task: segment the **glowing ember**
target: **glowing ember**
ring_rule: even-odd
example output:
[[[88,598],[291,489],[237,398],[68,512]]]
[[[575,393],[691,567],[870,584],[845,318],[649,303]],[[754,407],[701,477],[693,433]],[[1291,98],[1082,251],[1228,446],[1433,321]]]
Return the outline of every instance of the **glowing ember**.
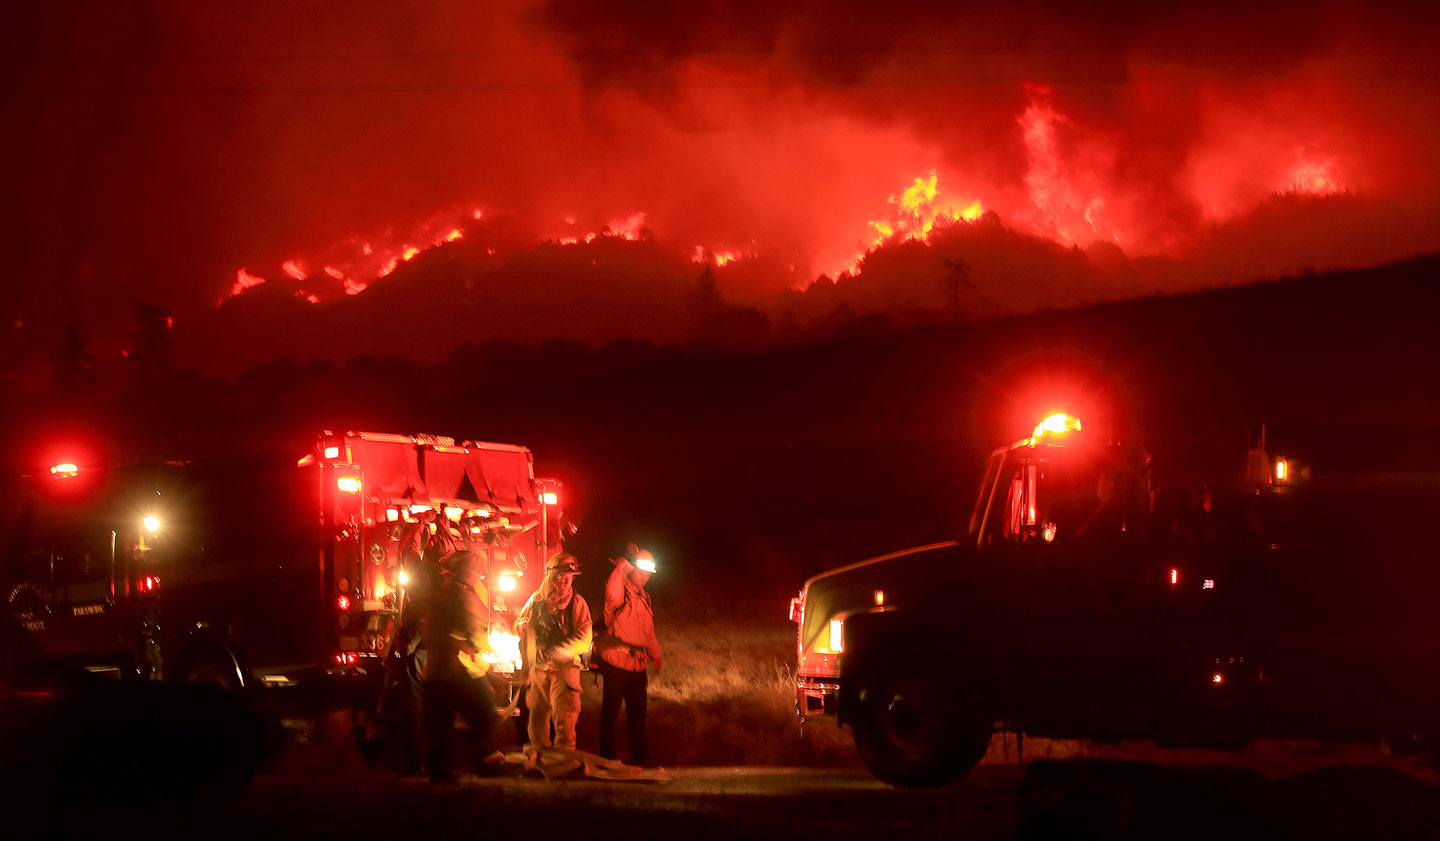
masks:
[[[402,257],[403,260],[408,261],[412,259],[420,253],[420,249],[412,246],[408,246],[403,250]]]
[[[331,266],[326,266],[324,269],[325,273],[332,278],[338,280],[344,280],[345,278],[343,272]]]
[[[292,260],[288,260],[283,263],[282,268],[286,275],[297,281],[306,280],[307,274],[302,265],[298,261]]]
[[[456,228],[451,230],[449,234],[446,235],[445,240],[447,242],[453,242],[462,238],[463,234],[460,229]]]

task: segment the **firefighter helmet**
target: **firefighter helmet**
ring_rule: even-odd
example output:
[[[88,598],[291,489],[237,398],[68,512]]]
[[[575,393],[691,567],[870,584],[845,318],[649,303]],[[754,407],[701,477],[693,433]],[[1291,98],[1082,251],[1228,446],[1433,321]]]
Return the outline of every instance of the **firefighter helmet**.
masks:
[[[553,575],[574,574],[580,574],[580,568],[578,560],[572,555],[561,551],[552,556],[546,564],[546,572]]]

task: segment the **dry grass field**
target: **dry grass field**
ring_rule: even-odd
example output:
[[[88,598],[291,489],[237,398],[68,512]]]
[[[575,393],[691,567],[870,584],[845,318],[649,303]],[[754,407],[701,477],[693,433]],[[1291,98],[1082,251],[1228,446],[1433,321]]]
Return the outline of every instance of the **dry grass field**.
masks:
[[[832,721],[812,721],[801,734],[794,712],[795,625],[781,617],[728,616],[710,611],[670,609],[657,604],[657,627],[664,655],[665,671],[657,677],[651,670],[648,735],[653,759],[660,764],[681,766],[714,765],[849,766],[859,764],[848,730],[842,732]],[[598,681],[586,676],[579,739],[582,750],[598,745],[598,721],[601,697]],[[623,718],[616,745],[624,752]]]

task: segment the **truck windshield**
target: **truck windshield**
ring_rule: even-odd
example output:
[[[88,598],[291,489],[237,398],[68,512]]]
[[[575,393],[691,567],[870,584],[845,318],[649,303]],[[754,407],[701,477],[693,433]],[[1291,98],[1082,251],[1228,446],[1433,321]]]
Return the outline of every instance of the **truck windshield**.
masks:
[[[1062,542],[1078,538],[1113,536],[1125,531],[1128,499],[1133,496],[1135,476],[1123,468],[1106,452],[1091,448],[1015,450],[1004,466],[995,488],[998,503],[1003,492],[1004,505],[991,504],[991,531],[1012,542]]]

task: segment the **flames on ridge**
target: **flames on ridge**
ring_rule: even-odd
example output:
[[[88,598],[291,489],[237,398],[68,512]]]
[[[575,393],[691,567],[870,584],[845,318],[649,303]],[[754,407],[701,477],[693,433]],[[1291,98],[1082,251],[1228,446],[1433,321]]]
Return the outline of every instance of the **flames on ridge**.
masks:
[[[884,201],[883,212],[872,214],[857,231],[834,231],[835,241],[851,240],[854,250],[830,249],[829,254],[852,254],[831,272],[835,275],[862,273],[867,255],[890,243],[929,242],[934,232],[991,218],[1011,229],[1065,245],[1086,247],[1099,241],[1116,244],[1132,255],[1167,254],[1186,244],[1185,234],[1144,232],[1145,218],[1156,215],[1143,194],[1119,179],[1112,142],[1078,124],[1060,110],[1051,87],[1026,84],[1024,109],[1014,118],[1015,134],[991,140],[1023,148],[1024,172],[1009,179],[934,162]],[[1273,194],[1327,195],[1349,191],[1339,156],[1293,135],[1286,125],[1274,125],[1257,142],[1240,131],[1191,150],[1186,170],[1175,174],[1177,183],[1189,182],[1188,198],[1208,222],[1220,222],[1250,210]],[[479,207],[441,211],[398,234],[393,227],[370,237],[351,237],[308,256],[284,260],[277,273],[298,298],[314,303],[360,292],[426,251],[465,240],[490,214]],[[639,210],[614,219],[598,231],[578,232],[576,216],[564,217],[560,233],[537,240],[563,247],[587,245],[604,236],[639,242],[650,237],[650,214]],[[743,249],[720,249],[700,243],[687,253],[691,263],[720,267],[762,255],[753,231],[735,231],[733,237],[751,243]],[[242,266],[223,301],[266,283],[265,277]],[[496,256],[496,248],[485,248],[487,256]]]

